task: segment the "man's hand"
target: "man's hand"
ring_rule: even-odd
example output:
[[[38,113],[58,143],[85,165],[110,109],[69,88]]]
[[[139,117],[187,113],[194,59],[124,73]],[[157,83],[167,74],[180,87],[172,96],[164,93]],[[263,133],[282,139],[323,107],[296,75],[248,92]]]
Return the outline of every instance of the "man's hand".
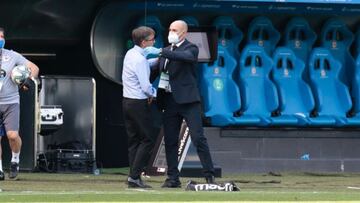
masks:
[[[149,97],[148,100],[148,105],[152,105],[151,104],[154,99],[154,97]]]
[[[161,48],[151,47],[148,47],[144,48],[145,57],[148,58],[158,57],[161,51]]]
[[[30,78],[26,78],[26,80],[22,83],[20,85],[20,89],[24,90],[25,91],[26,91],[30,88],[31,84],[31,79]]]

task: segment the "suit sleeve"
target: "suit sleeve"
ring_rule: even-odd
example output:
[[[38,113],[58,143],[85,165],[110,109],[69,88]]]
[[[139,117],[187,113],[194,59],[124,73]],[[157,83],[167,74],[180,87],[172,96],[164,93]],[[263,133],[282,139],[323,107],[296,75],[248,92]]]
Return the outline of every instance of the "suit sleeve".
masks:
[[[170,60],[178,61],[193,62],[197,62],[198,56],[199,51],[197,46],[192,44],[185,48],[185,50],[176,50],[172,51],[168,49],[163,49],[161,53],[161,57],[167,58]]]
[[[150,70],[151,70],[150,75],[150,82],[153,83],[160,74],[160,65],[158,61],[154,66],[152,66]]]
[[[154,58],[150,59],[147,59],[148,62],[151,69],[152,70],[158,68],[159,60],[159,58]]]

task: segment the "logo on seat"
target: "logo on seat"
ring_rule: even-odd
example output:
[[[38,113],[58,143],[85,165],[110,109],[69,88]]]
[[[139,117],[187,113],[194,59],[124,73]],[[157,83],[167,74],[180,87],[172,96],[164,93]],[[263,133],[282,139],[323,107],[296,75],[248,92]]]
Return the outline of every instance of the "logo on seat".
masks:
[[[224,87],[223,81],[221,79],[217,78],[213,80],[213,85],[214,89],[218,91],[222,91]]]
[[[258,43],[259,46],[264,46],[264,41],[263,40],[259,40]]]
[[[335,41],[332,41],[332,49],[336,49],[337,47],[337,41],[333,40]]]
[[[284,71],[284,77],[289,77],[289,70],[285,68]]]
[[[256,75],[257,71],[255,67],[252,67],[251,69],[251,73],[252,75]]]
[[[321,70],[321,72],[320,73],[322,78],[328,77],[326,75],[326,71],[325,70]]]

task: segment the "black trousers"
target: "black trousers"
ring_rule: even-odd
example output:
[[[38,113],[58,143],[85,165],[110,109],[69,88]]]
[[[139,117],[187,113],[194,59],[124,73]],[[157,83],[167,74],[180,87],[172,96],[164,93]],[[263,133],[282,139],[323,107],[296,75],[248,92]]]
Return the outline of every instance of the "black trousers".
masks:
[[[165,102],[165,109],[163,117],[164,129],[164,137],[166,154],[166,158],[168,167],[167,174],[170,179],[176,180],[179,178],[178,161],[178,154],[179,134],[181,125],[184,118],[188,126],[192,142],[196,148],[199,158],[203,167],[205,177],[214,175],[214,169],[212,159],[210,154],[208,145],[206,137],[204,136],[201,117],[201,107],[199,102],[192,103],[186,104],[177,104],[173,98],[172,94],[167,94],[164,96]]]
[[[148,105],[147,100],[123,98],[123,111],[125,126],[128,138],[128,154],[130,170],[129,176],[134,179],[138,179],[140,177],[141,173],[148,164],[156,139],[153,135],[154,131],[152,123],[150,106]]]

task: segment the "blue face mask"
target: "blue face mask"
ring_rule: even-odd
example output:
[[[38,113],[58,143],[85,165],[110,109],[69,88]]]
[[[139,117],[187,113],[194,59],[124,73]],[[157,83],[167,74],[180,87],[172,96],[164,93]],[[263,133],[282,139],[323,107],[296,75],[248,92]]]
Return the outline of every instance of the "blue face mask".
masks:
[[[4,48],[5,44],[5,39],[0,39],[0,49],[3,48]]]

